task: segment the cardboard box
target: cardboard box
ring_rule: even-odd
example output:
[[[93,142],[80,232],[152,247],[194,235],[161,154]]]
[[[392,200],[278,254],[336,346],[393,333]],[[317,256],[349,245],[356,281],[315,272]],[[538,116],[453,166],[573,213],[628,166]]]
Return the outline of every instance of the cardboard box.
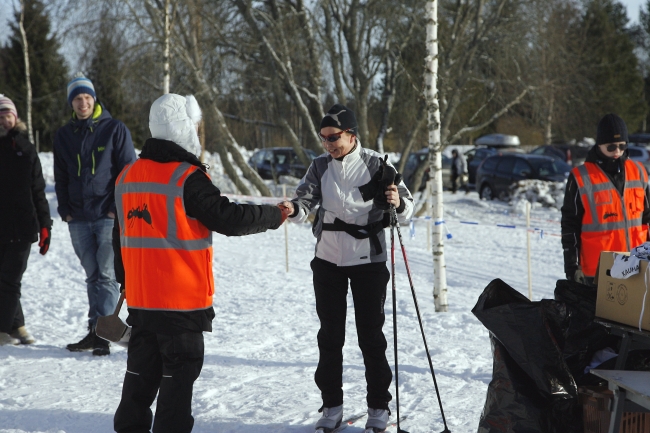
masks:
[[[639,328],[639,321],[645,296],[645,307],[641,324],[642,329],[650,331],[650,287],[648,287],[648,295],[646,296],[646,285],[645,280],[646,270],[650,262],[641,259],[639,273],[625,279],[616,279],[610,276],[610,271],[615,258],[613,252],[601,252],[597,273],[595,281],[597,285],[596,317],[605,319]],[[650,284],[650,270],[648,276]],[[617,253],[627,255],[630,253]]]

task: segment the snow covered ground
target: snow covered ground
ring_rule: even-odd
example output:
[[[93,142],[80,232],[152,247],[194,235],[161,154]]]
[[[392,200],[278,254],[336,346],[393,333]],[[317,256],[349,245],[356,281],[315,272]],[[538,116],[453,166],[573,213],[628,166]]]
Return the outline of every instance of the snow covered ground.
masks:
[[[238,239],[214,234],[214,270],[216,283],[214,332],[205,334],[206,349],[205,364],[194,390],[195,433],[232,432],[245,433],[312,432],[321,402],[313,377],[318,357],[316,338],[318,327],[309,265],[315,242],[309,226],[288,225],[289,240],[289,273],[285,269],[285,228]],[[87,304],[83,271],[72,249],[67,226],[58,218],[51,174],[51,154],[41,154],[48,185],[47,194],[54,221],[51,248],[46,256],[40,256],[35,245],[23,281],[23,305],[27,326],[38,340],[33,346],[0,347],[0,432],[112,433],[112,417],[119,402],[127,355],[123,348],[113,346],[111,356],[98,358],[88,353],[69,353],[64,346],[85,336]],[[444,192],[445,219],[452,238],[444,243],[450,306],[448,313],[434,313],[432,255],[427,249],[426,221],[417,220],[413,239],[406,225],[402,231],[449,429],[455,433],[476,432],[492,371],[492,356],[487,332],[470,311],[485,286],[494,278],[500,278],[524,294],[528,293],[525,219],[505,203],[480,201],[476,193],[454,195]],[[442,431],[442,422],[403,261],[398,251],[396,282],[400,384],[400,414],[409,416],[400,426],[411,433]],[[532,280],[534,300],[552,298],[556,280],[563,277],[558,209],[537,207],[533,209],[534,226],[545,230],[532,235]],[[363,359],[355,341],[354,312],[349,299],[346,349],[344,353],[345,411],[348,415],[366,411]],[[389,342],[388,361],[393,364],[392,303],[389,295],[386,304],[387,321],[384,330]],[[361,433],[362,425],[349,427],[346,432]]]

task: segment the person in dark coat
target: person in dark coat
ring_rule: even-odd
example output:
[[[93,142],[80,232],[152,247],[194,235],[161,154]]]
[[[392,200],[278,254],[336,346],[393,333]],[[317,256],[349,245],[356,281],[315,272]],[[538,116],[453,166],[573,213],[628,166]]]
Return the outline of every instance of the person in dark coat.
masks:
[[[88,333],[81,341],[66,345],[69,351],[93,350],[93,355],[101,356],[110,354],[109,343],[94,334],[98,317],[112,314],[116,306],[119,290],[113,266],[112,229],[116,211],[114,195],[114,186],[118,173],[128,164],[135,160],[135,152],[129,130],[120,120],[114,119],[102,104],[98,102],[92,82],[80,73],[67,86],[68,102],[73,109],[72,119],[57,131],[53,145],[54,161],[55,189],[58,201],[58,212],[62,219],[67,222],[74,250],[86,274],[87,297],[89,302],[88,321]]]
[[[22,307],[20,301],[22,276],[26,269],[32,243],[39,240],[40,254],[45,255],[49,247],[52,224],[48,203],[45,196],[45,183],[39,158],[34,145],[25,136],[26,126],[19,118],[14,102],[0,94],[0,204],[0,281],[0,345],[13,344],[31,344],[36,341],[26,329]]]
[[[615,114],[608,114],[601,119],[598,125],[596,144],[589,150],[584,165],[573,168],[567,182],[561,214],[562,242],[566,279],[592,286],[600,252],[605,251],[630,251],[647,240],[648,226],[650,219],[649,191],[646,171],[643,166],[630,160],[627,148],[628,138],[627,128],[624,121]]]
[[[463,154],[457,151],[457,149],[453,149],[452,152],[451,175],[452,193],[455,194],[458,188],[457,181],[460,180],[460,188],[466,187],[467,179],[468,175],[467,164],[466,160]]]
[[[200,374],[204,358],[203,332],[211,332],[215,314],[212,306],[213,284],[211,231],[230,236],[243,236],[278,228],[288,216],[288,209],[267,205],[241,205],[230,202],[211,181],[198,157],[201,151],[196,129],[201,119],[201,111],[194,97],[166,94],[153,103],[150,113],[150,127],[153,138],[148,139],[142,149],[139,160],[125,168],[118,178],[115,192],[118,206],[113,235],[117,279],[125,289],[129,315],[126,322],[132,326],[121,400],[114,418],[114,430],[118,432],[189,433],[194,423],[191,408],[193,384]],[[155,418],[150,408],[158,393]]]

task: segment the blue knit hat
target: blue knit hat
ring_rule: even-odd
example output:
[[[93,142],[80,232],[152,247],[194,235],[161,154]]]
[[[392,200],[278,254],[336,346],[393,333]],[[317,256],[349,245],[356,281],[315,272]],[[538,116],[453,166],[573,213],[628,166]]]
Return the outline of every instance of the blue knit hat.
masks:
[[[92,96],[96,100],[96,94],[91,80],[86,77],[81,73],[77,73],[73,79],[68,83],[67,88],[67,98],[69,105],[72,105],[72,101],[77,95],[82,94],[88,94]]]

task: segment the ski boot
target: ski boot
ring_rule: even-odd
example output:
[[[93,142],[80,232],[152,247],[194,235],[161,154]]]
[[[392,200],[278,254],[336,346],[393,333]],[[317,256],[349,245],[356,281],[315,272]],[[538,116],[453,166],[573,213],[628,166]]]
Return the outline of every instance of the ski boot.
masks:
[[[364,433],[375,433],[384,432],[386,429],[389,416],[389,411],[386,409],[378,409],[368,408],[368,417],[366,422],[365,431]]]

